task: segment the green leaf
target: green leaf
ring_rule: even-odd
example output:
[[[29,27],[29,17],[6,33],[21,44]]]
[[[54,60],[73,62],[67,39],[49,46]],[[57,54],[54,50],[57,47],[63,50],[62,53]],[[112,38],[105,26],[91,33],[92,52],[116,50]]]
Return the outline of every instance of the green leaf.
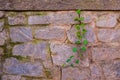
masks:
[[[88,44],[88,40],[83,40],[83,44],[86,45]]]
[[[75,44],[80,44],[81,42],[80,41],[76,41]]]
[[[77,33],[76,31],[77,36],[81,36],[81,34],[79,30]]]
[[[74,58],[74,56],[70,56],[70,59]]]
[[[80,21],[84,21],[84,17],[80,17],[79,19]]]
[[[75,21],[79,21],[79,18],[78,17],[73,20]]]
[[[81,12],[81,10],[79,8],[76,12],[78,13],[76,14],[80,14]]]
[[[80,26],[79,25],[75,25],[76,30],[80,30]]]
[[[69,65],[72,67],[74,67],[74,65],[72,64]]]
[[[65,67],[65,63],[61,65],[63,66],[61,67]]]
[[[72,59],[67,59],[66,62],[70,62],[71,60]]]
[[[82,27],[85,27],[85,24],[83,23],[79,25]]]
[[[85,35],[87,31],[86,29],[82,29],[82,33],[85,37]]]
[[[79,60],[77,59],[75,63],[78,64],[79,64]]]
[[[87,48],[84,46],[82,46],[81,49],[82,51],[86,51]]]
[[[73,52],[77,52],[77,48],[75,46],[72,50]]]
[[[84,19],[84,17],[80,17],[79,19],[78,17],[73,20],[78,21],[83,21]]]

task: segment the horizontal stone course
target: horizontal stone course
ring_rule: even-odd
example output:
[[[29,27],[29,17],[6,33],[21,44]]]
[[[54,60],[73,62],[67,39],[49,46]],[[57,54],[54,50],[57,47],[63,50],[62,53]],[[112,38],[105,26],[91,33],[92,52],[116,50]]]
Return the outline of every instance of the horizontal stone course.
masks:
[[[118,0],[104,0],[106,1],[98,0],[82,0],[70,1],[64,0],[66,1],[56,0],[50,0],[52,1],[44,0],[37,1],[29,0],[20,0],[22,1],[16,0],[11,0],[13,1],[5,0],[1,0],[0,3],[1,7],[0,5],[0,10],[18,10],[16,11],[21,10],[19,11],[24,10],[43,10],[41,11],[46,10],[58,10],[56,11],[61,10],[74,10],[78,9],[87,10],[120,10],[119,6],[120,6],[119,2],[120,4],[120,1]]]
[[[15,74],[17,75],[21,75],[34,76],[38,77],[41,76],[43,77],[44,73],[43,75],[43,68],[41,63],[37,62],[31,63],[33,62],[23,62],[18,60],[14,58],[9,58],[8,60],[7,58],[3,66],[4,67],[3,71],[5,72],[3,73],[12,74],[16,75]]]
[[[29,16],[28,19],[28,24],[31,24],[29,25],[34,24],[75,24],[76,22],[75,23],[74,18],[78,16],[76,13],[77,12],[71,11],[63,11],[59,12],[50,12],[46,15],[34,16]]]

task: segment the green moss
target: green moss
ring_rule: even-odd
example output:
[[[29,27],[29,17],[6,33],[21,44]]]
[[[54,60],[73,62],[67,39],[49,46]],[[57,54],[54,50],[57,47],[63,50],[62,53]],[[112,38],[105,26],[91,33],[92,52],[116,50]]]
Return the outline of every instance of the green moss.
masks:
[[[47,12],[26,12],[25,14],[29,16],[32,15],[37,15],[41,16],[46,15],[49,13]]]
[[[49,70],[45,70],[44,73],[45,73],[47,78],[52,79],[52,75],[50,71]]]

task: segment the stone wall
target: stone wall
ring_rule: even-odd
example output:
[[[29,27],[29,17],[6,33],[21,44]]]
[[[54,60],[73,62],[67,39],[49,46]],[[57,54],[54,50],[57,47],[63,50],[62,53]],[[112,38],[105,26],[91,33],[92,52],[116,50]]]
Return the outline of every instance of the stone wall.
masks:
[[[84,58],[84,60],[83,58],[77,66],[75,63],[75,67],[68,66],[63,68],[62,65],[71,54],[75,55],[77,55],[72,52],[72,48],[77,45],[74,44],[77,39],[75,35],[76,31],[75,32],[74,26],[76,23],[73,18],[77,17],[77,15],[75,11],[28,11],[24,12],[20,11],[21,12],[11,11],[0,11],[0,66],[0,80],[120,80],[120,11],[82,11],[81,17],[82,15],[85,19],[84,22],[86,25],[87,32],[86,37],[89,42],[86,53],[83,54]]]

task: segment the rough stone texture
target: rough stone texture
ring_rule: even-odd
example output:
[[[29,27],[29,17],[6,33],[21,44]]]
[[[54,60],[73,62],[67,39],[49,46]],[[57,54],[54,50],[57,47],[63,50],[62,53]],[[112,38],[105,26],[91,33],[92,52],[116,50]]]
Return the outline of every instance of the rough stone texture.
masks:
[[[91,26],[86,26],[87,34],[86,33],[86,38],[89,42],[94,43],[96,41],[96,37],[94,32],[94,28]],[[67,31],[67,35],[70,42],[75,43],[77,40],[78,42],[78,39],[76,35],[76,33],[77,29],[76,31],[74,26],[69,30]]]
[[[21,80],[22,79],[23,80],[20,75],[3,75],[2,78],[2,80]]]
[[[32,29],[28,27],[12,27],[14,28],[10,28],[10,37],[13,42],[26,42],[31,41],[33,37],[32,34]]]
[[[111,46],[103,45],[105,46],[97,47],[93,48],[92,52],[92,56],[94,61],[104,61],[102,60],[107,61],[108,61],[116,59],[119,59],[120,57],[120,53],[119,55],[120,51],[120,49],[119,51],[120,46]]]
[[[30,0],[11,0],[13,1],[5,0],[0,0],[0,10],[74,10],[78,9],[87,10],[120,10],[120,3],[119,5],[120,1],[118,0],[103,0],[105,1],[101,0],[78,0],[72,1],[72,0],[70,1],[66,0],[64,1],[58,0],[54,0],[48,1],[50,0],[39,0],[41,1],[35,0],[36,1]]]
[[[0,31],[0,45],[4,45],[5,41],[8,37],[7,38],[7,34],[5,30],[4,29],[1,33]]]
[[[2,22],[4,21],[0,22],[0,31],[2,31],[4,26],[4,22]]]
[[[117,60],[113,62],[110,62],[103,64],[103,71],[106,78],[106,80],[119,80],[120,78],[120,60]]]
[[[117,22],[117,20],[118,16],[114,14],[109,14],[105,15],[102,15],[101,18],[100,16],[96,22],[96,26],[99,27],[107,27],[111,28],[116,26]]]
[[[75,12],[76,11],[60,11],[62,12],[57,12],[51,13],[53,12],[46,14],[48,15],[42,15],[38,16],[34,15],[36,16],[30,16],[28,19],[28,23],[31,24],[72,24],[76,23],[74,20],[74,18],[78,16]]]
[[[48,50],[48,46],[47,48],[48,44],[45,42],[39,42],[35,43],[29,43],[21,44],[14,46],[12,53],[13,51],[13,55],[20,55],[25,57],[29,56],[35,58],[39,58],[43,60],[46,60],[47,56],[49,55]]]
[[[1,19],[4,15],[4,12],[2,11],[0,11],[0,17]]]
[[[91,74],[91,80],[104,80],[104,77],[102,72],[100,66],[99,66],[95,64],[91,64],[90,66]]]
[[[52,43],[50,46],[52,54],[51,52],[51,54],[53,61],[54,64],[57,65],[63,65],[70,56],[74,55],[76,59],[80,59],[77,57],[80,55],[72,52],[72,48],[76,46],[74,46],[69,44],[65,45],[67,44],[60,44]],[[87,57],[80,61],[79,67],[80,66],[84,66],[85,67],[89,66],[89,62],[88,57],[89,52],[87,53],[82,54]],[[72,63],[75,63],[75,60],[72,60]],[[74,64],[75,65],[76,67],[76,64]],[[79,65],[77,65],[77,66],[78,66]]]
[[[98,37],[99,41],[106,42],[120,42],[120,29],[115,29],[117,30],[113,29],[109,29],[111,30],[105,29],[101,29],[99,30],[98,31]]]
[[[45,28],[41,29],[35,30],[35,38],[40,39],[54,40],[65,40],[66,38],[66,34],[64,29],[56,28]]]
[[[19,14],[18,14],[14,16],[10,16],[9,15],[8,20],[9,25],[21,25],[26,24],[27,20],[27,18],[25,18],[25,15]]]
[[[83,11],[81,13],[81,17],[84,17],[84,20],[81,22],[86,23],[90,23],[96,20],[97,17],[96,14],[92,13],[94,12],[89,12]]]
[[[66,68],[62,70],[62,80],[90,80],[90,73],[88,69],[81,69],[81,70],[77,68],[73,68],[69,67],[71,68]]]
[[[43,68],[41,63],[37,62],[32,63],[30,62],[26,62],[18,61],[17,59],[13,58],[9,58],[8,60],[7,58],[3,66],[4,67],[3,71],[6,73],[11,74],[22,75],[33,76],[37,76],[35,77],[39,76],[43,76]]]

